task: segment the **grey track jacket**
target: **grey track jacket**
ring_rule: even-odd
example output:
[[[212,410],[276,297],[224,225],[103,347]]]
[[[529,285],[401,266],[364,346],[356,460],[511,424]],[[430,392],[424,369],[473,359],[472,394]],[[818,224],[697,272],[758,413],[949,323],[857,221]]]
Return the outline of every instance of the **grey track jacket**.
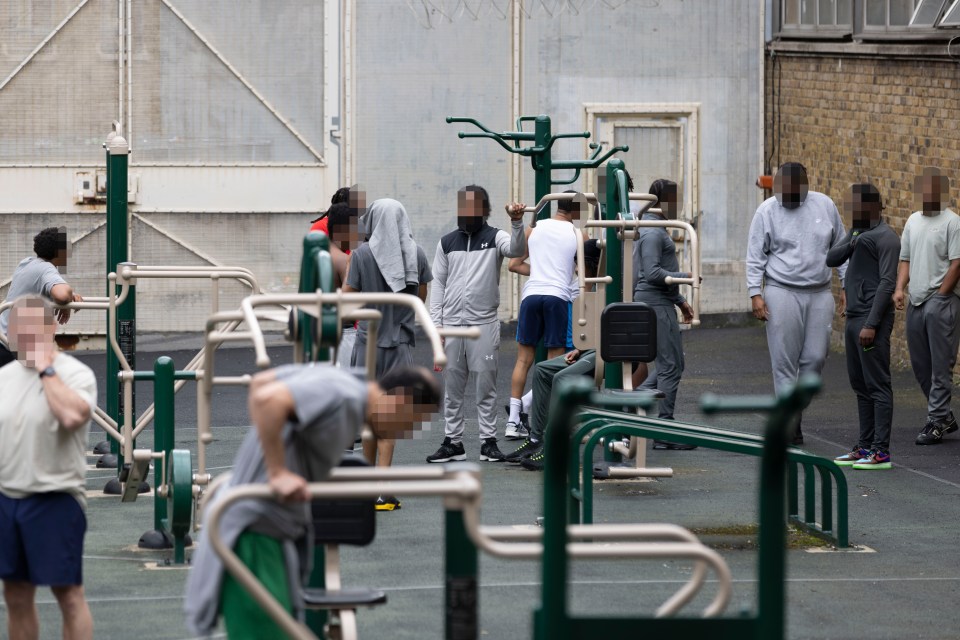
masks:
[[[431,318],[436,326],[465,326],[485,324],[496,320],[500,299],[499,281],[503,257],[522,257],[526,248],[526,240],[522,221],[513,221],[510,234],[486,224],[477,232],[469,234],[457,229],[443,236],[438,244],[433,265],[433,279],[429,300]]]
[[[749,297],[760,294],[764,282],[777,284],[796,289],[822,290],[828,288],[831,282],[831,269],[825,264],[828,251],[842,242],[846,235],[839,213],[832,200],[824,194],[810,191],[803,205],[795,210],[786,210],[773,196],[763,202],[757,210],[750,227],[746,259],[746,278]],[[837,268],[841,281],[846,277],[846,264]]]

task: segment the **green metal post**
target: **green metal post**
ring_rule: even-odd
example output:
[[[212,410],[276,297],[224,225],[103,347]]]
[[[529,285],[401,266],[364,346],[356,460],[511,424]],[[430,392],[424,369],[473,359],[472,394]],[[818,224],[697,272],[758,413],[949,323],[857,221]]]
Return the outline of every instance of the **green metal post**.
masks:
[[[535,146],[544,150],[533,157],[535,166],[535,198],[537,203],[546,195],[551,194],[552,172],[551,139],[551,120],[549,116],[540,115],[535,118]],[[538,214],[538,219],[550,218],[550,208],[545,206],[543,211]]]
[[[127,196],[129,146],[122,136],[116,135],[109,141],[107,149],[107,210],[106,214],[107,254],[106,269],[108,273],[118,271],[118,264],[128,262],[128,221]],[[117,308],[117,326],[107,328],[115,331],[122,348],[126,348],[125,355],[130,361],[135,355],[135,299],[134,290],[132,286],[127,300]],[[107,413],[118,425],[122,424],[123,406],[122,390],[117,375],[120,369],[119,361],[109,346],[107,350],[106,373],[107,387],[106,391]],[[111,439],[111,452],[117,456],[118,475],[123,466],[122,453],[117,442]],[[111,294],[111,283],[107,279],[107,296]]]
[[[314,545],[313,565],[308,581],[309,589],[326,589],[325,572],[325,549],[324,545]],[[320,638],[324,638],[324,630],[329,618],[327,610],[320,610],[310,609],[305,612],[305,620],[306,626]]]
[[[578,407],[588,402],[593,386],[591,382],[582,379],[568,381],[553,392],[546,434],[546,456],[544,474],[544,522],[542,569],[542,606],[535,614],[536,637],[540,640],[567,640],[571,639],[567,608],[567,589],[568,559],[566,551],[567,536],[566,463],[570,449],[570,433],[574,426]]]
[[[154,488],[159,489],[166,480],[161,476],[162,468],[169,465],[171,453],[174,447],[174,361],[166,356],[161,356],[154,363],[154,404],[155,408],[154,425],[154,451],[163,453],[166,465],[154,464]],[[154,530],[163,533],[167,516],[167,499],[159,495],[161,491],[155,491],[154,508]]]
[[[445,514],[445,572],[446,576],[445,589],[445,640],[477,640],[479,636],[478,565],[478,557],[477,550],[467,534],[461,509],[448,507]]]
[[[321,253],[329,253],[329,238],[321,232],[310,232],[303,239],[303,252],[301,261],[299,293],[314,293],[325,284],[320,282],[320,259]],[[321,349],[316,346],[316,334],[317,320],[308,314],[298,311],[299,337],[303,362],[320,361],[329,360],[329,350],[325,348]],[[314,356],[315,349],[318,355]]]
[[[623,242],[618,236],[618,228],[607,228],[605,240],[606,268],[606,275],[612,277],[612,282],[605,285],[605,305],[624,302],[623,279]],[[629,209],[629,205],[620,202],[621,196],[617,188],[618,183],[617,176],[618,171],[622,172],[624,168],[623,160],[612,159],[607,163],[606,198],[607,205],[604,217],[609,220],[615,220],[623,208]],[[621,363],[604,363],[604,384],[606,389],[622,389]]]

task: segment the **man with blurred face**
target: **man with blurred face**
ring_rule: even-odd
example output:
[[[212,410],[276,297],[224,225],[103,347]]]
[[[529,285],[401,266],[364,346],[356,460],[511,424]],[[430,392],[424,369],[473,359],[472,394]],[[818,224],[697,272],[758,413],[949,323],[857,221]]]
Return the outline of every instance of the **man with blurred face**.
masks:
[[[754,316],[765,323],[776,393],[780,394],[806,373],[820,374],[828,353],[835,304],[831,290],[832,270],[825,265],[828,251],[840,243],[846,235],[838,210],[830,198],[821,193],[810,191],[805,168],[800,163],[790,162],[782,166],[774,179],[774,196],[763,202],[757,210],[750,227],[746,260],[746,279]],[[793,438],[794,445],[804,442],[799,418]],[[846,265],[837,269],[842,283],[846,272]],[[841,291],[840,308],[845,308],[845,294]]]
[[[445,437],[439,449],[425,460],[432,463],[466,460],[466,454],[462,442],[464,427],[463,403],[469,372],[476,377],[476,395],[481,461],[502,461],[504,456],[497,446],[496,405],[496,381],[499,355],[500,323],[497,315],[500,299],[500,276],[503,259],[522,256],[527,246],[522,221],[523,207],[506,207],[511,223],[511,233],[490,226],[487,221],[491,210],[489,196],[484,188],[470,184],[458,192],[457,229],[443,236],[438,244],[432,268],[434,279],[431,287],[429,304],[432,322],[439,327],[476,327],[481,333],[480,339],[448,338],[444,341],[448,365],[443,369],[445,385],[444,407]]]
[[[917,445],[939,444],[944,434],[958,430],[957,422],[951,410],[952,373],[956,360],[960,331],[957,326],[960,309],[960,216],[944,207],[949,197],[949,180],[935,168],[925,168],[915,183],[915,192],[920,201],[920,209],[909,217],[903,229],[896,287],[893,299],[897,309],[907,309],[906,328],[911,364],[916,378],[928,402],[926,422],[916,440]]]
[[[299,591],[289,585],[300,584],[301,568],[309,569],[308,551],[312,538],[308,483],[325,480],[340,460],[343,449],[352,443],[365,422],[377,437],[390,440],[410,437],[437,409],[441,391],[431,372],[421,367],[402,366],[392,369],[376,382],[365,382],[362,371],[323,365],[287,365],[256,375],[251,382],[248,405],[253,426],[238,451],[227,487],[251,483],[268,483],[278,500],[249,500],[236,502],[225,512],[219,529],[225,541],[287,610],[299,611]],[[208,636],[222,612],[229,638],[280,638],[286,636],[233,578],[224,574],[222,563],[204,539],[194,554],[184,602],[188,626],[195,634]]]
[[[56,325],[52,303],[38,296],[19,297],[11,309],[9,327],[10,345],[18,360],[0,368],[0,477],[0,578],[3,582],[9,639],[35,639],[40,637],[35,595],[37,586],[50,586],[63,615],[63,638],[85,640],[93,637],[93,621],[85,598],[82,580],[82,555],[86,524],[85,511],[86,450],[89,422],[96,403],[96,382],[93,372],[78,360],[58,351],[54,341]]]
[[[891,469],[889,448],[893,409],[893,397],[890,374],[890,338],[894,322],[893,292],[895,287],[900,243],[898,236],[882,219],[883,207],[878,189],[869,183],[853,184],[845,200],[846,209],[851,213],[852,227],[849,237],[828,252],[826,263],[829,268],[848,263],[845,282],[847,296],[845,338],[847,369],[851,385],[857,397],[859,424],[858,442],[849,452],[834,459],[836,464],[866,470]]]
[[[14,272],[6,300],[11,301],[26,295],[41,295],[58,304],[65,304],[82,301],[82,297],[74,291],[61,275],[66,272],[68,255],[68,241],[65,229],[54,227],[42,229],[34,238],[34,251],[37,257],[28,257],[21,261]],[[0,342],[0,367],[15,360],[14,353]],[[57,309],[54,314],[60,324],[66,324],[71,314],[70,309]],[[0,316],[0,333],[6,335],[9,311],[4,311]]]
[[[327,222],[327,234],[330,240],[330,252],[335,274],[335,287],[340,290],[346,282],[348,277],[351,253],[360,243],[359,225],[357,211],[349,206],[345,200],[332,205],[324,218]],[[357,334],[356,322],[346,321],[342,328],[340,341],[337,348],[337,363],[343,367],[349,367]]]

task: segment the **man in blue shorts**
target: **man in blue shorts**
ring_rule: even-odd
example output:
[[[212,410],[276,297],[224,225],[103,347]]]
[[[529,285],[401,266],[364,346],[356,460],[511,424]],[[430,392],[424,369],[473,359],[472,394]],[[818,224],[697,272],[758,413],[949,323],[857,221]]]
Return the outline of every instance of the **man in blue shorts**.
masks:
[[[542,339],[550,360],[565,353],[568,322],[568,310],[571,297],[570,284],[573,277],[578,242],[576,234],[581,233],[573,223],[581,217],[580,204],[577,200],[558,200],[557,213],[551,218],[537,221],[535,227],[527,228],[527,255],[510,260],[510,271],[530,276],[523,288],[518,326],[518,354],[511,381],[511,396],[505,438],[514,439],[524,436],[519,431],[523,391],[529,371],[534,361],[536,344]],[[523,263],[529,257],[529,265]]]
[[[40,637],[38,612],[35,604],[36,586],[50,586],[63,615],[63,637],[74,640],[90,640],[93,636],[93,621],[82,587],[82,553],[86,528],[85,503],[86,445],[90,419],[96,403],[96,381],[93,372],[84,364],[57,349],[54,339],[56,328],[53,304],[37,295],[17,298],[9,317],[10,347],[18,359],[0,368],[0,396],[8,401],[0,403],[0,579],[3,583],[8,635],[10,639],[35,639]]]

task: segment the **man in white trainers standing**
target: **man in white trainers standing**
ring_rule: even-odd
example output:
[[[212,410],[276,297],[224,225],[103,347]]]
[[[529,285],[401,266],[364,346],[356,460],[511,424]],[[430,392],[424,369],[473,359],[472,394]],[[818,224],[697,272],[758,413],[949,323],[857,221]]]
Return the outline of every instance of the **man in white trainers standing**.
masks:
[[[468,376],[472,371],[476,380],[476,395],[481,461],[502,461],[504,456],[497,446],[496,403],[496,383],[500,336],[500,323],[497,315],[500,299],[500,276],[503,259],[522,256],[527,245],[522,221],[524,204],[515,204],[506,208],[511,221],[510,234],[487,223],[491,210],[489,196],[483,187],[471,185],[458,191],[457,229],[443,236],[438,244],[432,268],[434,278],[430,295],[431,319],[437,327],[477,327],[481,334],[480,339],[449,338],[444,341],[448,365],[443,369],[445,386],[444,403],[445,438],[437,451],[425,459],[429,463],[439,463],[467,459],[462,440],[464,428],[463,404]]]

